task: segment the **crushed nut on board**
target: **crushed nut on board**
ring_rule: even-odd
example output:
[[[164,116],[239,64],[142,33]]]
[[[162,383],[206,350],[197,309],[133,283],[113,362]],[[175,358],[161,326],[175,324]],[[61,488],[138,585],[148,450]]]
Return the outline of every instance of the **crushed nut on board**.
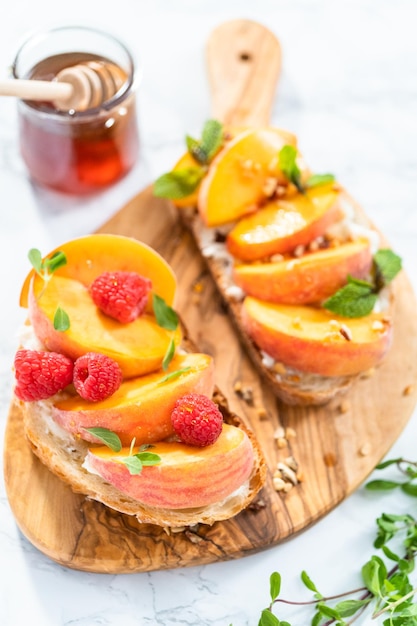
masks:
[[[249,406],[253,406],[254,404],[254,400],[253,389],[250,387],[243,387],[240,381],[237,381],[234,386],[234,390],[236,394],[244,400]]]
[[[278,462],[274,473],[273,474],[273,483],[274,489],[278,492],[282,491],[285,493],[289,492],[292,488],[304,480],[303,474],[299,467],[298,462],[291,456],[286,458],[285,462]]]
[[[280,449],[287,447],[288,443],[286,439],[284,437],[280,437],[276,439],[277,447]]]
[[[266,409],[263,407],[258,407],[257,410],[257,414],[259,419],[261,420],[265,420],[269,417],[268,416]]]
[[[404,388],[403,393],[404,396],[408,396],[411,395],[414,390],[414,386],[413,385],[409,385]]]
[[[343,400],[339,405],[339,412],[343,414],[347,413],[349,410],[350,406],[348,401],[347,400]]]
[[[372,447],[371,449],[371,444],[367,443],[364,443],[359,450],[360,455],[363,456],[367,456],[370,454]]]

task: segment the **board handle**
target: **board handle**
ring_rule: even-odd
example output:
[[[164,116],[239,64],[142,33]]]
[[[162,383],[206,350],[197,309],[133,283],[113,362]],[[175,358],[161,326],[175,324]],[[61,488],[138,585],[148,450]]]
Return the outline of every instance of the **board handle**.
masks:
[[[241,19],[223,23],[212,32],[207,42],[207,62],[212,104],[212,117],[221,121],[227,126],[264,126],[270,123],[271,111],[281,68],[281,46],[274,34],[262,25],[250,20]]]

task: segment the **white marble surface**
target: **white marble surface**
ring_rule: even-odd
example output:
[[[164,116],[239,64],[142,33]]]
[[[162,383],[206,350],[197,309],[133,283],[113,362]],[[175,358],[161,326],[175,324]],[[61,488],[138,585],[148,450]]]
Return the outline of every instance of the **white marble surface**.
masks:
[[[15,333],[24,313],[18,309],[19,286],[28,269],[26,254],[30,246],[46,250],[71,237],[90,232],[163,171],[168,170],[182,150],[184,133],[197,133],[210,111],[204,60],[204,43],[211,29],[226,19],[245,17],[263,22],[280,38],[284,52],[284,66],[271,121],[296,133],[306,158],[316,171],[333,171],[389,238],[394,249],[400,254],[413,285],[417,288],[417,36],[417,5],[414,0],[259,0],[255,2],[228,0],[120,0],[116,3],[76,0],[66,4],[46,0],[9,2],[0,22],[0,78],[6,77],[14,49],[28,31],[52,25],[77,23],[102,27],[124,38],[144,68],[139,97],[141,152],[137,166],[124,180],[106,192],[89,199],[70,198],[39,189],[30,183],[18,151],[15,101],[4,98],[0,101],[0,254],[1,293],[0,323],[0,439],[2,443],[12,385],[11,363],[16,346]],[[374,519],[383,511],[404,511],[413,504],[395,494],[377,497],[360,489],[310,530],[284,544],[241,560],[185,569],[129,575],[94,575],[62,568],[37,551],[18,531],[8,504],[4,484],[0,480],[0,623],[4,626],[22,626],[28,623],[45,626],[139,625],[253,626],[269,600],[269,574],[278,569],[283,575],[285,596],[298,600],[308,597],[298,578],[304,568],[323,590],[334,593],[358,586],[361,563],[373,553]],[[416,414],[388,455],[416,459],[417,421]],[[277,613],[297,626],[310,623],[311,613],[302,610]],[[371,624],[369,615],[358,624]]]

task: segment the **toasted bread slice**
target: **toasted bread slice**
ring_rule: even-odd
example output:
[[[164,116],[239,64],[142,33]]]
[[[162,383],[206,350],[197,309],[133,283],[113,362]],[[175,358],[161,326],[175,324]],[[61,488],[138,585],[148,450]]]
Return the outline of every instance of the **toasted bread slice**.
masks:
[[[367,372],[343,376],[327,376],[296,370],[283,363],[277,364],[259,349],[248,335],[243,327],[241,317],[242,301],[245,295],[243,291],[233,283],[231,271],[234,261],[224,242],[227,229],[209,228],[204,225],[196,209],[189,207],[178,212],[186,228],[190,231],[223,300],[242,344],[252,360],[260,375],[270,386],[277,397],[287,404],[300,405],[324,405],[338,395],[346,393],[353,383]],[[348,220],[353,224],[359,236],[366,236],[370,238],[375,252],[382,242],[382,237],[358,204],[345,190],[341,190],[340,200]],[[390,283],[385,289],[383,304],[387,317],[392,315],[395,301],[394,294],[394,284]]]
[[[254,462],[252,473],[246,483],[224,500],[213,505],[196,508],[167,509],[148,506],[122,493],[99,476],[88,472],[83,465],[90,444],[71,434],[56,424],[52,417],[52,400],[37,402],[20,402],[24,418],[24,432],[34,453],[49,470],[70,486],[74,492],[83,494],[88,498],[99,502],[121,513],[134,516],[141,522],[153,524],[164,527],[179,527],[190,526],[201,523],[210,525],[217,521],[225,520],[235,516],[249,505],[264,484],[266,475],[266,464],[260,448],[251,431],[238,416],[230,411],[226,399],[220,390],[216,388],[212,399],[218,404],[225,422],[244,430],[248,436],[253,448]],[[195,347],[188,337],[183,323],[183,341],[182,348],[190,352],[195,351]]]

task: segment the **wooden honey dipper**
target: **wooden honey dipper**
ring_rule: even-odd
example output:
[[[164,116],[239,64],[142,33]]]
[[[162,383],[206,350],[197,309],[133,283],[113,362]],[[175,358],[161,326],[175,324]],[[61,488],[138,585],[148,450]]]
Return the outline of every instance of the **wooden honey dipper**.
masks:
[[[50,81],[46,80],[14,79],[0,81],[0,95],[15,96],[26,100],[51,102],[57,110],[67,111],[71,110],[82,111],[99,106],[114,96],[126,80],[126,75],[116,64],[102,61],[87,61],[63,69]]]

